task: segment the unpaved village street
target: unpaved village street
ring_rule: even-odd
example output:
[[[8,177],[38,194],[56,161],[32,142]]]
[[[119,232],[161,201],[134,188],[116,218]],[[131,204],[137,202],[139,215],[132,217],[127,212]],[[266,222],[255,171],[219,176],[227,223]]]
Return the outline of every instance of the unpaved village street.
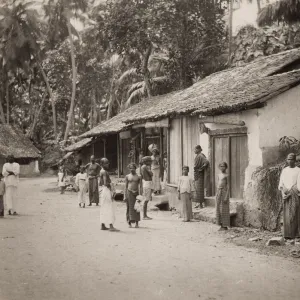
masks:
[[[300,264],[284,258],[258,254],[256,250],[236,246],[224,242],[222,234],[218,233],[216,225],[203,222],[184,223],[169,212],[149,212],[154,221],[141,221],[141,229],[128,229],[125,220],[125,203],[118,203],[117,221],[115,226],[122,231],[115,233],[100,230],[99,215],[100,208],[95,206],[82,209],[78,207],[76,194],[71,191],[62,196],[55,190],[56,178],[21,179],[19,191],[20,205],[20,216],[12,217],[8,216],[0,220],[0,300],[101,300],[127,300],[183,299],[187,300],[202,299],[233,299],[246,300],[273,299],[284,300],[300,299]]]

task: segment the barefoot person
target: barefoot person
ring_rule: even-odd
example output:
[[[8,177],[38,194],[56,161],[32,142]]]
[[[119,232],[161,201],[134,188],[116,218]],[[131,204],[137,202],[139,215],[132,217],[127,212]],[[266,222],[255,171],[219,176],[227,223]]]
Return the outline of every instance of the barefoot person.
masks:
[[[178,198],[181,202],[181,213],[183,218],[183,222],[190,222],[192,218],[193,220],[192,205],[192,198],[194,197],[194,193],[195,191],[193,179],[191,179],[188,175],[189,171],[189,167],[187,166],[183,166],[182,171],[182,175],[179,179],[178,184]]]
[[[153,186],[152,180],[153,174],[151,170],[150,171],[152,160],[150,156],[145,156],[143,159],[143,164],[141,168],[142,185],[143,195],[145,198],[143,209],[143,219],[146,220],[151,220],[151,219],[147,214],[147,210],[148,202],[152,200],[152,196]]]
[[[58,185],[60,189],[60,194],[64,194],[66,187],[66,174],[67,176],[66,171],[64,165],[60,165],[59,167],[58,174]]]
[[[205,169],[208,167],[209,163],[204,154],[202,154],[202,149],[200,145],[197,145],[194,151],[196,155],[194,162],[194,175],[196,194],[196,199],[195,199],[198,204],[195,206],[198,207],[202,208],[205,206],[204,201],[204,187]]]
[[[136,170],[136,165],[132,162],[128,167],[130,171],[130,174],[126,175],[125,180],[125,200],[127,204],[127,210],[126,217],[130,228],[132,228],[132,223],[135,223],[135,227],[138,228],[138,224],[140,220],[140,213],[135,210],[136,197],[140,194],[141,186],[141,177],[137,175]]]
[[[6,192],[5,199],[8,212],[9,215],[14,214],[12,215],[17,215],[18,203],[17,192],[19,180],[20,166],[19,164],[15,162],[14,155],[13,157],[12,155],[8,157],[8,162],[3,165],[3,169],[2,173],[4,177],[4,180],[6,188]]]
[[[109,163],[108,159],[102,157],[101,161],[100,182],[101,193],[100,202],[101,207],[100,210],[100,214],[101,230],[120,231],[115,228],[114,227],[113,225],[115,221],[115,204],[112,196],[111,185],[111,181],[110,177],[108,173]],[[109,225],[109,228],[106,227],[106,225]]]
[[[226,171],[227,171],[228,166],[226,162],[223,162],[219,164],[220,174],[218,174],[218,184],[216,198],[216,220],[217,224],[221,226],[219,230],[227,230],[230,225],[230,213],[229,192],[229,179],[228,175]]]
[[[287,157],[287,162],[288,166],[282,170],[280,178],[279,187],[278,187],[282,194],[283,204],[283,234],[285,238],[293,239],[296,237],[300,237],[300,207],[299,203],[300,177],[300,169],[296,165],[296,156],[294,153],[290,153]]]
[[[93,154],[90,159],[90,162],[86,167],[88,178],[89,198],[89,206],[92,206],[92,203],[96,203],[97,207],[99,204],[99,188],[98,181],[100,170],[101,169],[100,165],[96,163],[95,157]]]
[[[78,192],[78,197],[79,207],[84,208],[85,208],[85,195],[87,192],[87,175],[85,172],[85,168],[84,166],[80,166],[80,171],[76,176],[75,182]]]
[[[154,194],[160,194],[161,192],[161,176],[160,174],[161,172],[159,152],[158,149],[154,148],[152,151],[152,153],[151,160],[152,158],[151,170],[153,174],[152,180],[153,182],[153,186]]]

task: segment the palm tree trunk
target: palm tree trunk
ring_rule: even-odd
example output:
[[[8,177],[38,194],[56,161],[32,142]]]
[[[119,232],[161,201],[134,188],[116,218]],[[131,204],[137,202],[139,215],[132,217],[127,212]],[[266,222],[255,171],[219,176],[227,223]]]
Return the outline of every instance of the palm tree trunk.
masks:
[[[64,137],[64,142],[66,142],[70,131],[73,117],[74,113],[75,100],[76,92],[76,84],[77,72],[75,62],[75,53],[73,40],[72,36],[70,19],[68,19],[67,24],[69,37],[71,53],[72,74],[72,90],[70,107],[68,119]]]
[[[151,79],[149,70],[148,68],[149,58],[151,54],[152,50],[152,45],[151,42],[144,56],[143,61],[142,68],[142,72],[144,76],[144,80],[147,93],[148,98],[150,98],[152,95]]]
[[[41,104],[40,105],[39,109],[35,115],[34,116],[33,122],[31,127],[27,135],[29,138],[33,138],[34,133],[36,126],[38,123],[39,117],[43,109],[46,98],[47,93],[44,93]]]
[[[228,30],[229,38],[228,36],[229,48],[228,61],[229,65],[231,61],[232,49],[232,44],[233,30],[232,26],[233,20],[233,1],[235,0],[229,0],[229,23]]]
[[[41,63],[39,62],[38,64],[43,78],[45,82],[46,86],[49,96],[51,104],[52,110],[53,128],[54,135],[55,141],[57,138],[57,127],[56,114],[56,110],[55,103],[52,92],[47,75],[46,74],[42,67]]]
[[[257,0],[257,4],[258,12],[259,14],[261,10],[261,5],[260,0]]]
[[[6,123],[9,124],[10,122],[10,111],[9,107],[10,109],[9,104],[9,83],[7,79],[6,84]]]
[[[2,103],[2,95],[0,95],[0,120],[2,124],[5,124],[6,123],[5,116]]]

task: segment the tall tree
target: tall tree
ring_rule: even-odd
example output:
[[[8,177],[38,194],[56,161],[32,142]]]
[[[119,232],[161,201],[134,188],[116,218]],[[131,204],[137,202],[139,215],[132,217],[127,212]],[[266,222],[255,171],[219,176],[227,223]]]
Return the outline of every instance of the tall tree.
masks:
[[[268,5],[261,10],[257,19],[257,22],[259,26],[271,25],[275,23],[279,23],[292,24],[296,23],[300,21],[300,0],[280,0],[275,2]]]

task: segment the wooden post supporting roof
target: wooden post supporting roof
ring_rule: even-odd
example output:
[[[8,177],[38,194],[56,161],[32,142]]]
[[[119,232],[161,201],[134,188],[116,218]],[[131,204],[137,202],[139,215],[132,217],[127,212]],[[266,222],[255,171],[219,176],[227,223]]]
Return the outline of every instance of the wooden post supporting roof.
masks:
[[[239,126],[245,126],[245,122],[241,120],[238,116],[232,115],[222,115],[218,116],[213,116],[201,117],[200,115],[199,119],[200,123],[212,123],[225,124]]]

